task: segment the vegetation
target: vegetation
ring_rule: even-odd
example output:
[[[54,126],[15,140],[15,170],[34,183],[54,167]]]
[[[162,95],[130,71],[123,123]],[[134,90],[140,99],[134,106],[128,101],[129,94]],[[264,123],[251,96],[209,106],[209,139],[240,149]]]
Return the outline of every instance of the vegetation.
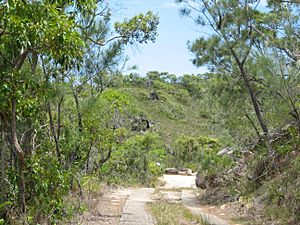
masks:
[[[298,55],[299,41],[299,16],[296,12],[300,6],[297,1],[268,1],[268,5],[262,6],[262,1],[216,1],[196,0],[190,1],[180,0],[183,15],[193,18],[198,25],[210,29],[206,37],[201,37],[188,45],[195,56],[193,63],[197,66],[206,66],[210,71],[201,83],[206,83],[202,97],[202,104],[210,105],[207,115],[212,127],[222,131],[218,138],[231,136],[233,145],[229,143],[228,148],[222,150],[217,155],[228,155],[235,163],[236,167],[228,161],[223,164],[229,166],[222,172],[217,170],[214,177],[208,176],[209,186],[227,190],[227,201],[231,199],[252,199],[253,205],[262,205],[266,212],[251,211],[252,215],[260,214],[267,215],[269,219],[281,224],[294,224],[299,223],[299,218],[294,214],[295,204],[300,204],[296,196],[299,190],[294,182],[293,191],[283,188],[292,181],[297,183],[299,179],[298,175],[291,176],[290,171],[296,168],[299,151],[299,130],[300,126],[299,113],[299,59]],[[200,171],[198,175],[199,179],[206,180],[206,172]],[[266,218],[260,218],[263,224]]]
[[[259,212],[262,221],[271,220],[283,224],[298,224],[300,200],[299,179],[300,118],[299,33],[299,2],[270,0],[263,8],[259,0],[221,1],[195,0],[177,1],[182,7],[181,13],[194,19],[197,25],[211,29],[207,35],[189,43],[190,50],[194,55],[194,66],[205,66],[210,72],[196,75],[190,74],[173,75],[167,72],[149,71],[146,76],[122,71],[125,62],[124,49],[130,45],[145,44],[156,40],[159,21],[158,16],[150,12],[117,22],[110,28],[114,14],[106,1],[97,0],[79,1],[23,1],[9,0],[0,2],[0,133],[1,167],[0,224],[12,222],[35,224],[46,222],[53,224],[72,214],[74,208],[66,198],[72,193],[82,194],[82,189],[95,185],[99,181],[111,184],[133,185],[138,184],[153,186],[166,167],[188,167],[198,172],[198,177],[205,181],[208,195],[210,190],[226,192],[226,197],[222,201],[242,199],[264,206],[264,213]],[[159,203],[150,207],[158,213],[177,211],[182,206]],[[190,218],[189,214],[183,210],[182,219]]]
[[[158,22],[158,17],[151,12],[115,23],[115,30],[112,37],[109,26],[111,18],[111,8],[103,1],[8,1],[0,2],[0,50],[1,80],[0,91],[1,103],[0,107],[1,123],[1,202],[7,207],[1,207],[1,217],[16,221],[25,220],[30,223],[39,223],[47,219],[50,224],[62,218],[65,211],[64,197],[75,184],[80,182],[80,173],[90,174],[106,162],[114,149],[120,146],[126,133],[118,123],[122,117],[123,109],[127,103],[126,96],[112,90],[102,93],[107,86],[111,84],[111,78],[118,74],[116,69],[123,51],[127,44],[155,42]],[[17,207],[17,212],[10,215],[8,206]],[[90,162],[90,155],[96,151],[95,162]]]
[[[204,221],[201,217],[193,215],[192,213],[181,204],[177,203],[159,202],[156,202],[152,203],[148,203],[148,207],[151,212],[153,215],[158,225],[167,225],[165,224],[171,225],[192,224],[203,225],[207,225],[208,223]]]

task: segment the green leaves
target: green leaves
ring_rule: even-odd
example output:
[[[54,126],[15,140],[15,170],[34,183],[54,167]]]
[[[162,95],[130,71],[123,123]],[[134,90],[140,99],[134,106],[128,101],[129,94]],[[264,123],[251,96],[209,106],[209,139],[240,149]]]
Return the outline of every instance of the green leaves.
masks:
[[[28,1],[9,1],[9,7],[4,8],[4,17],[0,21],[6,29],[1,41],[5,47],[4,51],[10,55],[9,58],[13,61],[15,57],[23,51],[28,51],[27,55],[33,51],[38,53],[47,54],[62,65],[70,65],[70,64],[74,58],[80,58],[82,49],[84,44],[78,31],[75,19],[67,14],[57,5],[61,5],[56,2],[56,4],[46,1],[41,1],[32,3]],[[73,1],[69,1],[62,7],[71,7]],[[86,4],[82,4],[80,9],[84,10],[87,6]],[[75,13],[79,14],[80,10]]]
[[[41,213],[46,215],[50,215],[49,219],[52,221],[63,218],[64,211],[65,205],[63,197],[68,193],[71,180],[71,171],[68,171],[63,168],[56,159],[56,158],[51,155],[51,153],[44,150],[43,154],[37,154],[33,156],[28,160],[28,164],[31,172],[26,175],[27,180],[31,183],[31,190],[28,190],[29,194],[35,197],[30,199],[31,206],[31,210],[36,213]],[[55,214],[51,213],[55,210]]]
[[[147,43],[150,41],[155,42],[157,34],[157,30],[159,22],[159,17],[151,12],[150,11],[145,14],[146,15],[140,14],[130,19],[126,19],[121,23],[119,22],[115,23],[115,29],[118,34],[122,37],[125,44],[129,43],[130,44],[137,42],[141,44],[143,43]]]
[[[111,159],[101,168],[100,173],[105,176],[108,181],[112,181],[116,183],[129,184],[131,183],[129,182],[138,183],[148,182],[149,177],[161,175],[163,172],[163,165],[165,157],[165,151],[162,147],[162,141],[157,134],[153,133],[146,133],[142,135],[136,135],[130,138],[123,143],[116,151],[112,153]]]

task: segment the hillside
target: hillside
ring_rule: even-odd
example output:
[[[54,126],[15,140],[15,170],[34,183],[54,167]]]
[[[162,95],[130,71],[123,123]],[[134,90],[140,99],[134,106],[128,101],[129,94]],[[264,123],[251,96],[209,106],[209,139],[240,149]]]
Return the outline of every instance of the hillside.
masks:
[[[201,118],[201,107],[199,100],[195,99],[189,94],[187,90],[177,85],[166,84],[165,89],[154,88],[151,90],[150,88],[132,87],[118,89],[130,95],[134,102],[134,106],[139,110],[139,114],[147,120],[152,121],[154,130],[161,135],[166,142],[169,145],[178,138],[185,135],[192,136],[199,136],[208,134],[204,127],[203,118]],[[150,94],[154,89],[159,99],[151,99]]]

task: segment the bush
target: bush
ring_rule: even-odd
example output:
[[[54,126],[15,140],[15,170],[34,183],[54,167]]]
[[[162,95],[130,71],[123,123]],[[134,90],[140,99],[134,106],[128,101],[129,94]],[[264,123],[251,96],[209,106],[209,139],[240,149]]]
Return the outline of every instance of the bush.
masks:
[[[66,170],[58,163],[57,159],[50,154],[46,152],[43,156],[35,155],[30,158],[30,162],[28,161],[29,168],[28,168],[31,172],[26,174],[26,180],[31,181],[27,185],[29,192],[30,199],[28,202],[30,206],[29,210],[29,215],[32,215],[32,220],[37,223],[42,218],[47,215],[51,223],[52,223],[65,217],[65,209],[64,198],[68,193],[70,187],[72,176],[70,170]]]
[[[262,187],[263,190],[267,190],[264,192],[267,193],[266,200],[267,207],[266,208],[266,214],[271,218],[280,219],[281,223],[286,224],[300,224],[300,214],[299,216],[300,207],[300,156],[297,156],[292,162],[289,168],[282,175],[275,178],[270,182],[266,182]]]
[[[161,146],[161,141],[157,134],[153,133],[147,133],[143,135],[137,135],[130,138],[113,153],[109,161],[100,168],[99,172],[102,177],[109,183],[122,184],[148,184],[155,177],[162,175],[164,170],[163,165],[163,161],[165,157],[165,150]]]
[[[177,168],[186,167],[191,169],[194,171],[199,171],[197,175],[204,178],[213,179],[218,175],[222,174],[226,170],[232,167],[233,163],[232,159],[227,156],[221,156],[217,155],[219,150],[220,146],[217,140],[213,138],[205,137],[194,137],[184,136],[175,141],[174,149],[173,162],[172,166],[179,167]]]

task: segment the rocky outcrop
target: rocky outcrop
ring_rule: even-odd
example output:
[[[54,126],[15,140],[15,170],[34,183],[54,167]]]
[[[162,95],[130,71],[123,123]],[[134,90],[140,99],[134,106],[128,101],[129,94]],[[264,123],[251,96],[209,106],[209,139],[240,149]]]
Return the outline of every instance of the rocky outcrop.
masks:
[[[160,99],[156,91],[151,91],[150,93],[149,100],[159,100]]]
[[[153,127],[154,127],[155,123],[154,121],[149,120],[146,116],[142,115],[141,116],[137,116],[132,119],[131,120],[131,129],[132,131],[143,132],[148,130]]]
[[[196,177],[195,181],[196,187],[203,189],[211,188],[215,187],[219,185],[220,181],[217,177],[218,176],[212,175],[206,175],[204,176],[200,174],[200,172],[199,171],[196,175]]]

